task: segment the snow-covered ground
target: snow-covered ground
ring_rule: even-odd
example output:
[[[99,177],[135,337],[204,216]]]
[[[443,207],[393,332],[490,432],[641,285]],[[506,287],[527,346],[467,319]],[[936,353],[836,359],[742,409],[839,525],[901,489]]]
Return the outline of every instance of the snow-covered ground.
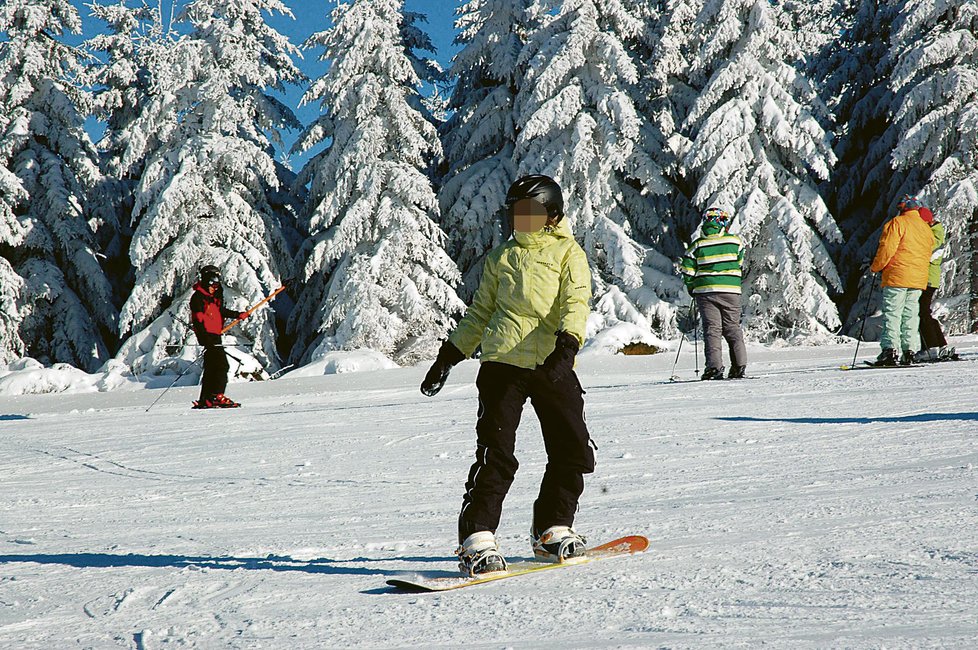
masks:
[[[228,392],[246,405],[237,411],[191,411],[195,388],[175,388],[147,413],[159,389],[0,397],[0,648],[688,647],[977,647],[978,621],[978,364],[973,360],[917,368],[841,372],[837,367],[852,360],[852,346],[752,348],[751,381],[667,383],[675,355],[639,357],[584,355],[579,366],[599,462],[583,498],[576,527],[597,543],[627,533],[645,533],[653,542],[648,553],[436,595],[398,594],[384,585],[388,577],[452,573],[456,510],[474,447],[476,361],[463,363],[436,398],[423,398],[417,389],[425,367],[236,384]],[[518,443],[521,466],[498,533],[510,558],[528,557],[527,528],[544,458],[538,426],[528,407]],[[686,346],[677,374],[693,379],[693,350]],[[969,358],[978,357],[978,336],[954,341]],[[864,359],[879,350],[867,344]]]

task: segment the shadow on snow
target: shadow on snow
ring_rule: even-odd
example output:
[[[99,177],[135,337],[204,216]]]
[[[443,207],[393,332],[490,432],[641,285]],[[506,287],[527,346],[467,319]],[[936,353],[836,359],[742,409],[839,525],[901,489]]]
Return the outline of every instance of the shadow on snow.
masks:
[[[884,423],[918,423],[952,421],[978,421],[978,413],[925,413],[916,415],[871,417],[805,417],[783,418],[771,418],[740,416],[717,417],[718,420],[733,422],[780,422],[804,424],[861,424]]]
[[[18,563],[27,563],[69,566],[79,568],[188,568],[192,567],[209,569],[240,570],[292,571],[313,574],[342,575],[417,575],[420,571],[372,568],[351,565],[359,563],[431,562],[450,563],[453,559],[437,557],[401,557],[380,559],[360,557],[341,561],[322,558],[307,561],[297,560],[287,556],[270,555],[263,558],[214,557],[199,556],[87,553],[67,553],[63,554],[28,554],[0,555],[0,566]],[[444,571],[445,576],[456,576],[458,572]]]

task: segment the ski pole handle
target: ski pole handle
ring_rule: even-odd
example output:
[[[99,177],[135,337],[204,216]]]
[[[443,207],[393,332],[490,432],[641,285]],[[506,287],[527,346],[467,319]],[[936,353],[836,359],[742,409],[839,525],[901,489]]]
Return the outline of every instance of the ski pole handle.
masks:
[[[262,306],[267,303],[280,293],[286,289],[284,285],[279,288],[244,312],[246,317],[250,315]],[[244,319],[238,318],[233,321],[221,330],[222,335],[232,328]]]

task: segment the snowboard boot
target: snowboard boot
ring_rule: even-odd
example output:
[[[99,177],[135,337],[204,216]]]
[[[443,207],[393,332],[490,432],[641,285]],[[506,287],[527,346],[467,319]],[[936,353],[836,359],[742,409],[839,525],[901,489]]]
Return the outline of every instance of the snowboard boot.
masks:
[[[709,367],[705,368],[703,374],[701,378],[703,380],[724,380],[724,366],[719,367]]]
[[[903,366],[916,365],[918,362],[915,355],[912,351],[908,350],[904,350],[900,359],[900,365]]]
[[[459,569],[466,576],[475,577],[483,574],[506,571],[507,565],[505,558],[501,555],[493,533],[489,531],[481,531],[469,535],[456,550],[456,554],[459,558]]]
[[[882,351],[873,364],[877,366],[896,366],[899,361],[895,350],[891,348],[887,348],[882,350]]]
[[[584,556],[587,550],[585,538],[566,526],[553,526],[546,529],[543,533],[538,535],[531,529],[531,536],[532,546],[536,559],[547,562],[561,563],[571,559]]]
[[[741,365],[737,366],[732,366],[728,374],[728,379],[741,379],[746,378],[746,365]]]

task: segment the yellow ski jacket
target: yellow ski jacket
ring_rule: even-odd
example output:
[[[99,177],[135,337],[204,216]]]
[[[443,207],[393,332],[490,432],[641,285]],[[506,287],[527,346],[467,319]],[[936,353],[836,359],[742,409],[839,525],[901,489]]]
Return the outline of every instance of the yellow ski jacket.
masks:
[[[468,358],[482,345],[481,362],[493,361],[534,370],[554,350],[557,330],[565,330],[584,344],[591,294],[591,275],[585,253],[575,240],[565,218],[557,226],[534,233],[515,233],[513,238],[494,249],[486,258],[482,278],[471,305],[449,339]]]

